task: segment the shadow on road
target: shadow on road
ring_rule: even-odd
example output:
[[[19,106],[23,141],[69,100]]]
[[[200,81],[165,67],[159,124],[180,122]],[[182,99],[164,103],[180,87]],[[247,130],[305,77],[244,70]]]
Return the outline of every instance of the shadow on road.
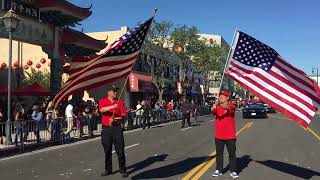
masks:
[[[237,158],[237,169],[239,174],[246,168],[247,168],[251,161],[253,161],[249,155],[245,155],[239,158]],[[230,168],[229,164],[223,171],[223,173],[226,173]]]
[[[315,171],[297,166],[289,164],[282,162],[272,160],[269,160],[265,161],[255,161],[258,163],[266,166],[273,169],[298,177],[305,179],[310,179],[314,176],[320,176],[320,173]]]
[[[131,165],[126,168],[130,169],[132,169],[128,171],[128,174],[131,174],[137,171],[145,168],[149,166],[154,163],[161,161],[163,161],[167,158],[168,154],[165,154],[161,155],[149,157],[146,159],[142,161],[135,164]]]
[[[214,156],[212,157],[202,157],[188,158],[184,160],[171,164],[157,168],[145,171],[138,174],[132,177],[131,179],[135,180],[140,179],[150,179],[163,178],[167,178],[181,174],[183,174],[187,172],[200,164],[206,160],[214,158]]]

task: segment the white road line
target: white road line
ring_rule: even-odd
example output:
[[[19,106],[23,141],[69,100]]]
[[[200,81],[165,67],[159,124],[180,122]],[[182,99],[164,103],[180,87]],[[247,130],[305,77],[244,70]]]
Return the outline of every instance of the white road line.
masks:
[[[38,150],[31,152],[20,154],[13,156],[0,159],[0,162],[6,161],[11,159],[15,159],[16,158],[29,156],[35,154],[41,153],[64,148],[66,147],[70,147],[90,142],[97,141],[101,139],[101,137],[96,137],[96,138],[85,140],[79,141],[71,144],[67,144],[55,146],[39,150]],[[125,131],[124,134],[132,133],[135,132],[140,131],[143,129],[141,128],[137,129],[128,131]],[[178,123],[182,121],[180,120],[177,121],[176,121],[160,124],[163,125],[163,126]],[[203,116],[197,116],[200,117],[205,117],[209,115],[205,115]]]
[[[136,144],[131,145],[124,148],[125,149],[127,149],[140,145],[140,143],[136,143]],[[115,153],[117,151],[112,151],[112,153]]]
[[[184,128],[179,131],[184,131],[189,129],[193,127],[186,127],[188,128]]]

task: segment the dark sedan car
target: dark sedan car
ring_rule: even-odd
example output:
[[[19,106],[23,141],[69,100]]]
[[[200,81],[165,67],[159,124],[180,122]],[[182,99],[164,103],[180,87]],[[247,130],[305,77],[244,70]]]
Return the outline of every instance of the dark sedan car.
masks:
[[[263,104],[266,109],[267,113],[276,113],[276,110],[274,108],[267,104]]]
[[[258,117],[263,118],[267,118],[267,113],[266,109],[263,105],[259,104],[255,104],[255,103],[253,104],[248,104],[244,106],[243,111],[243,118]]]

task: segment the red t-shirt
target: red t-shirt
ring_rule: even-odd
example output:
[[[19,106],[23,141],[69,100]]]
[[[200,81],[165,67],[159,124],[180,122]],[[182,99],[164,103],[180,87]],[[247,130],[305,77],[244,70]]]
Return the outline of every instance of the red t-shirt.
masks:
[[[227,104],[230,108],[230,110],[226,111],[228,110],[223,109],[220,105],[217,105],[216,110],[211,113],[214,115],[216,115],[216,118],[214,123],[215,127],[215,138],[223,140],[236,139],[235,117],[235,106],[231,103]],[[225,113],[227,111],[226,115]]]
[[[172,103],[168,103],[167,108],[167,110],[172,111],[173,109],[173,104]]]
[[[102,113],[102,125],[105,126],[112,126],[112,123],[111,125],[110,120],[112,116],[114,111],[115,111],[114,116],[114,118],[119,117],[121,117],[126,116],[127,112],[123,101],[119,99],[118,108],[114,109],[112,109],[104,113]],[[117,104],[118,100],[114,99],[116,100],[111,101],[106,97],[99,101],[99,110],[104,107],[110,106],[116,104]]]

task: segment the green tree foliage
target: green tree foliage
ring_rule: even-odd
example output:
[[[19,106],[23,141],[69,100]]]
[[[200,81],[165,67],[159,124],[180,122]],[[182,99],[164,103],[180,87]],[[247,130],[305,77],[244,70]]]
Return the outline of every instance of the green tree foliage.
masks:
[[[37,71],[36,69],[32,68],[31,67],[31,72],[25,72],[25,76],[22,82],[23,86],[33,85],[31,84],[36,83],[37,83],[44,87],[49,88],[50,88],[50,73],[46,71]]]

